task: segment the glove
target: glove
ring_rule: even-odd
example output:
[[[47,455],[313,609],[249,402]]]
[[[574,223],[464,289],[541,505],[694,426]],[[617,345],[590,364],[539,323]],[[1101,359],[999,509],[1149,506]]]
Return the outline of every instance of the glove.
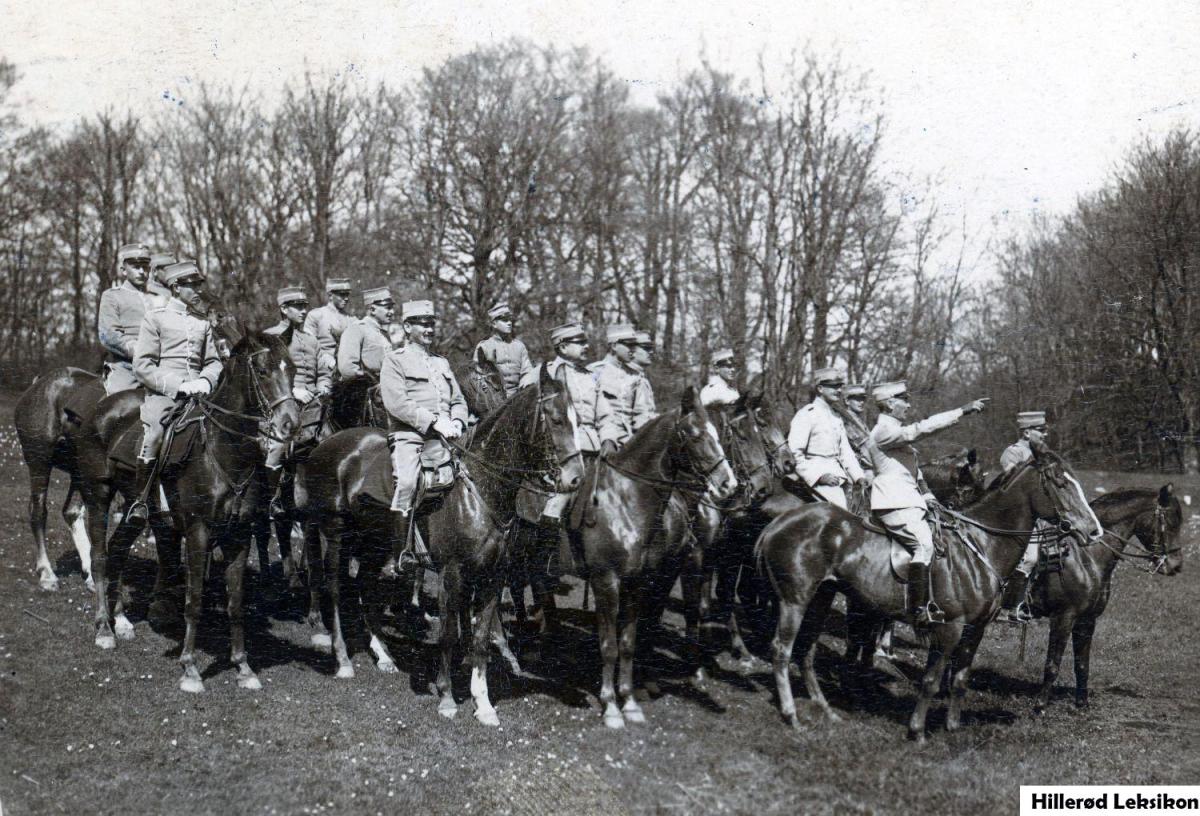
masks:
[[[447,417],[439,416],[435,420],[432,426],[432,431],[437,434],[447,439],[452,439],[456,438],[458,434],[456,425]]]
[[[211,392],[211,387],[207,380],[201,379],[197,379],[183,383],[179,387],[177,393],[181,396],[205,395]]]
[[[323,385],[318,388],[318,397],[324,397],[330,395],[332,391],[332,387],[328,385]]]
[[[313,393],[303,386],[296,386],[292,388],[293,397],[302,404],[306,404],[312,401],[314,397]]]
[[[961,410],[962,410],[964,414],[980,413],[984,410],[986,399],[977,399],[963,406]]]
[[[870,479],[864,476],[857,480],[856,485],[859,489],[865,491],[870,487]]]
[[[600,456],[603,458],[607,458],[611,455],[613,455],[617,452],[618,448],[616,444],[613,440],[604,440],[601,445]]]
[[[838,486],[842,484],[843,478],[833,474],[823,474],[817,480],[816,485],[821,486]]]

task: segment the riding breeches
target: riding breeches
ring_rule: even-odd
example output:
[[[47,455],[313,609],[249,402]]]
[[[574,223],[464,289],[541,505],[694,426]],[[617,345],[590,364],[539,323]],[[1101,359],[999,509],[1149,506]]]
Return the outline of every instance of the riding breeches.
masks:
[[[124,361],[110,362],[105,364],[105,374],[103,382],[106,396],[121,391],[136,388],[140,385],[133,372],[132,364]]]
[[[1038,561],[1041,543],[1046,540],[1048,533],[1053,527],[1040,519],[1036,524],[1033,532],[1026,547],[1021,560],[1016,569],[1027,576],[1031,575]]]
[[[144,461],[154,460],[159,454],[165,430],[161,420],[174,406],[176,402],[169,397],[159,394],[147,394],[140,408],[140,417],[143,427],[143,440],[139,458]]]
[[[411,511],[420,476],[420,455],[425,440],[420,434],[410,431],[401,431],[388,434],[395,488],[391,510],[407,515]]]
[[[842,486],[817,485],[812,489],[827,501],[843,509],[848,509],[848,504],[845,492]]]
[[[932,532],[925,518],[926,512],[925,508],[903,508],[884,512],[878,512],[876,516],[880,522],[886,526],[889,532],[897,538],[914,545],[912,563],[922,563],[927,565],[931,562],[934,551]]]

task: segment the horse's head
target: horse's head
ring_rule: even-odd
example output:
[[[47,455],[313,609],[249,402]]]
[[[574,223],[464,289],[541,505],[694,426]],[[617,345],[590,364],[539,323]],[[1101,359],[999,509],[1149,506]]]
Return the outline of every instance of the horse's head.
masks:
[[[1140,516],[1133,531],[1149,553],[1155,557],[1153,572],[1168,575],[1174,575],[1181,571],[1183,563],[1182,547],[1178,543],[1183,524],[1183,513],[1181,504],[1174,494],[1173,484],[1169,483],[1159,488],[1153,515],[1147,514]]]
[[[243,332],[233,347],[225,368],[230,388],[240,397],[242,409],[265,420],[271,436],[278,440],[288,440],[298,425],[299,417],[297,404],[291,392],[295,370],[288,349],[291,338],[291,328],[279,336],[258,332]]]
[[[721,426],[720,440],[748,506],[754,506],[765,500],[772,490],[772,466],[769,447],[765,441],[754,412],[755,404],[753,398],[743,395],[734,405],[727,409],[708,413],[719,413]]]
[[[1043,441],[1030,441],[1033,458],[1030,464],[1039,476],[1041,490],[1030,490],[1031,508],[1036,518],[1056,520],[1061,532],[1070,534],[1082,544],[1103,535],[1103,527],[1087,501],[1083,488],[1063,462]]]
[[[548,373],[546,366],[541,366],[537,389],[537,406],[530,427],[528,438],[533,439],[540,436],[544,439],[543,446],[545,460],[550,464],[557,491],[564,492],[576,489],[582,481],[584,474],[584,467],[577,441],[577,421],[574,406],[565,387]]]
[[[931,491],[939,501],[948,506],[960,508],[965,507],[975,502],[985,490],[983,470],[974,448],[970,449],[964,448],[955,453],[937,458],[921,467],[921,471]]]
[[[472,370],[462,379],[462,390],[470,411],[477,417],[487,416],[504,403],[506,396],[502,375],[495,363],[486,357],[482,350],[477,347],[472,363]]]
[[[752,392],[747,399],[747,406],[756,420],[773,473],[780,478],[797,472],[794,455],[787,443],[786,435],[776,422],[772,409],[765,403],[763,392]]]
[[[731,497],[737,489],[737,479],[725,455],[716,429],[713,425],[705,408],[698,398],[694,386],[689,385],[682,394],[679,417],[675,426],[680,443],[677,447],[677,452],[685,461],[676,462],[677,469],[695,474],[706,482],[708,492],[714,500],[722,501]]]

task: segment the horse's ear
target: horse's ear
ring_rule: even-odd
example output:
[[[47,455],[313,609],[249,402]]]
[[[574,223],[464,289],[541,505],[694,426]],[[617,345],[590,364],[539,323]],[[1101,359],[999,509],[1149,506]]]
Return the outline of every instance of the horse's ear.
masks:
[[[1050,451],[1049,446],[1042,440],[1030,440],[1030,448],[1035,461],[1047,455]]]
[[[1158,502],[1160,506],[1166,507],[1170,505],[1171,500],[1173,493],[1173,483],[1167,483],[1160,488],[1158,498]]]
[[[554,378],[549,373],[547,365],[544,364],[539,367],[539,390],[544,391],[549,387],[553,387],[556,382]]]
[[[224,338],[231,348],[238,345],[248,332],[246,328],[238,318],[227,313],[219,313],[215,322],[215,328]]]
[[[474,362],[478,370],[482,370],[486,357],[481,346],[476,346],[474,357]]]
[[[294,327],[290,322],[287,327],[279,336],[284,345],[285,349],[290,348],[294,334]]]
[[[761,390],[751,393],[747,401],[747,404],[750,410],[757,411],[761,408],[765,395],[764,391]]]
[[[748,394],[743,393],[739,395],[737,401],[733,404],[731,414],[735,416],[747,410],[748,400]]]
[[[977,452],[975,448],[970,448],[967,452],[967,462],[970,467],[974,467],[978,463]]]
[[[696,409],[697,403],[695,389],[693,385],[688,385],[681,397],[680,407],[683,414],[687,414]]]

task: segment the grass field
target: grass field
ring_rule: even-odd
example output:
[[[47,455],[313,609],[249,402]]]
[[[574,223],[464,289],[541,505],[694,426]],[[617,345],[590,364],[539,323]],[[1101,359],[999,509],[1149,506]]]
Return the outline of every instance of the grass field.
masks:
[[[673,655],[661,654],[662,696],[645,704],[648,724],[615,733],[604,728],[596,705],[598,650],[585,612],[571,614],[567,648],[556,666],[528,665],[548,679],[509,679],[493,661],[492,690],[503,727],[486,730],[471,717],[469,699],[454,722],[439,717],[428,688],[428,649],[395,633],[400,675],[381,675],[361,647],[356,655],[357,679],[335,681],[333,659],[312,649],[296,600],[274,598],[253,583],[248,647],[265,688],[258,692],[238,690],[227,657],[226,627],[218,591],[211,592],[200,641],[207,693],[194,697],[178,691],[177,635],[153,631],[139,616],[134,640],[105,653],[92,646],[91,603],[61,518],[51,512],[52,553],[64,584],[56,594],[39,590],[26,518],[27,487],[7,405],[0,410],[0,654],[0,801],[2,813],[444,813],[1015,813],[1021,783],[1196,783],[1200,778],[1200,700],[1195,695],[1200,652],[1194,633],[1200,590],[1195,533],[1200,522],[1189,506],[1185,570],[1174,578],[1152,578],[1121,565],[1092,656],[1092,709],[1080,716],[1069,702],[1070,656],[1066,656],[1056,703],[1043,719],[1029,716],[1047,637],[1044,622],[1029,628],[1025,661],[1018,662],[1019,636],[997,626],[986,636],[967,703],[965,728],[951,736],[940,730],[942,715],[932,717],[933,737],[920,749],[903,740],[913,695],[910,681],[882,676],[878,693],[856,704],[836,690],[838,631],[823,638],[819,661],[827,693],[845,721],[832,726],[808,713],[808,728],[792,733],[778,719],[768,670],[740,674],[729,665],[702,690],[687,684]],[[1086,472],[1087,488],[1161,484],[1163,477]],[[143,544],[130,571],[144,600],[153,572]],[[902,664],[911,678],[919,656],[901,634]],[[1174,478],[1178,491],[1200,503],[1200,481]],[[681,619],[672,612],[667,621],[676,632]],[[51,500],[61,502],[61,481]]]

